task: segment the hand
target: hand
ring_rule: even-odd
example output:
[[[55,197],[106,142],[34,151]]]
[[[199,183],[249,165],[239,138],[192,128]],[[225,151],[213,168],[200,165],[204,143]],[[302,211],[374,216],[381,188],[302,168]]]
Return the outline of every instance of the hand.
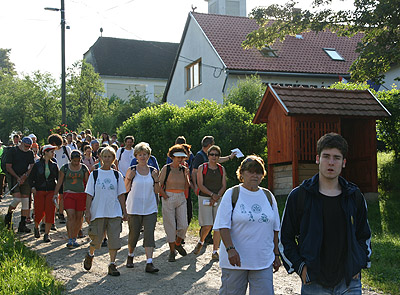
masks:
[[[360,273],[357,273],[354,277],[353,275],[353,279],[359,279],[360,277]]]
[[[236,249],[232,249],[228,251],[228,259],[230,263],[232,266],[236,266],[240,267],[241,265],[240,256]]]
[[[279,256],[275,256],[275,259],[273,263],[273,267],[274,271],[272,272],[277,272],[282,264],[280,260]]]
[[[90,224],[91,216],[90,211],[86,211],[85,215],[85,219],[88,224]]]
[[[302,283],[305,284],[306,284],[307,267],[306,265],[305,265],[302,270],[301,277]]]
[[[158,172],[155,168],[152,172],[152,176],[155,181],[158,181]]]
[[[127,212],[124,212],[123,215],[122,220],[124,221],[128,221],[128,216]]]
[[[54,195],[53,196],[53,203],[58,211],[59,208],[58,199],[58,195],[56,194]]]
[[[231,160],[236,156],[237,152],[232,152],[230,156],[229,157],[230,161]]]
[[[212,198],[210,201],[210,206],[215,206],[213,205],[217,202]]]

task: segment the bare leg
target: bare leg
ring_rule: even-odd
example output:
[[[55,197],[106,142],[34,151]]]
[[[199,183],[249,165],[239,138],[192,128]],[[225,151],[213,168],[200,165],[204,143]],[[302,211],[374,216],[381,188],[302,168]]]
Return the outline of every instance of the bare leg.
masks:
[[[76,211],[73,209],[66,209],[67,215],[67,221],[66,226],[67,228],[68,238],[76,238],[75,232],[76,228]]]
[[[213,227],[208,225],[206,226],[202,226],[201,228],[200,237],[200,241],[203,242],[205,241],[205,239],[212,228]]]
[[[213,250],[215,251],[219,249],[220,241],[221,237],[220,239],[220,232],[218,231],[214,231],[213,234]]]

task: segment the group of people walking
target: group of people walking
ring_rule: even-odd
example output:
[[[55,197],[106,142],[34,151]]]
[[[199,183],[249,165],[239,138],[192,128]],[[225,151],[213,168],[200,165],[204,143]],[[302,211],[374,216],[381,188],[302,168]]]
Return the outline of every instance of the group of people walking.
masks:
[[[18,231],[27,233],[26,219],[30,193],[34,196],[35,219],[34,234],[36,238],[40,237],[39,224],[45,218],[44,242],[50,242],[49,234],[54,220],[56,206],[59,207],[59,219],[65,209],[67,215],[68,249],[79,246],[77,241],[84,217],[89,225],[90,246],[83,263],[86,270],[92,269],[95,250],[100,248],[107,237],[110,260],[107,272],[114,277],[120,274],[115,263],[117,253],[121,246],[120,235],[123,221],[127,221],[129,226],[127,268],[134,268],[135,249],[142,229],[146,260],[145,272],[155,273],[160,270],[152,263],[155,244],[154,236],[160,198],[162,203],[162,219],[169,247],[168,262],[176,262],[176,253],[187,256],[184,242],[192,214],[191,189],[198,198],[198,219],[200,227],[199,239],[192,252],[199,256],[209,233],[214,230],[212,260],[219,260],[222,271],[220,294],[245,294],[249,285],[251,295],[264,294],[274,294],[273,283],[273,273],[283,264],[289,273],[297,272],[302,282],[302,294],[361,294],[361,269],[369,267],[371,251],[370,240],[371,234],[367,219],[367,211],[365,199],[357,187],[340,176],[342,170],[345,166],[348,148],[346,140],[338,134],[330,133],[320,138],[317,144],[316,162],[320,171],[311,179],[305,181],[289,194],[281,221],[276,200],[272,192],[259,186],[266,174],[263,158],[254,155],[245,157],[236,172],[240,184],[227,189],[225,168],[220,164],[234,158],[235,154],[223,157],[212,136],[205,136],[202,141],[202,148],[194,157],[184,137],[177,137],[175,144],[168,151],[168,162],[160,169],[148,143],[141,142],[134,146],[134,136],[126,136],[124,146],[117,149],[109,144],[111,139],[102,137],[108,143],[101,146],[90,137],[90,144],[81,146],[82,151],[65,149],[57,135],[52,135],[48,138],[49,144],[42,147],[40,158],[35,164],[31,138],[25,137],[7,159],[7,170],[12,177],[11,185],[18,184],[13,191],[13,201],[5,218],[6,223],[10,228],[12,213],[18,204],[22,202],[22,216]]]

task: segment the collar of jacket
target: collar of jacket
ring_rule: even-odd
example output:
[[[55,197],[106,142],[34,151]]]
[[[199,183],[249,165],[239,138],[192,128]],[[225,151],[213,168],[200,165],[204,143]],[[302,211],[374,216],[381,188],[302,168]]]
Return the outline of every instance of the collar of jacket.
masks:
[[[318,194],[319,190],[319,173],[317,173],[311,178],[303,181],[301,185],[305,190],[313,193]],[[343,178],[343,177],[339,176],[339,183],[342,188],[342,191],[346,197],[347,196],[353,194],[358,188],[356,185],[350,182]]]

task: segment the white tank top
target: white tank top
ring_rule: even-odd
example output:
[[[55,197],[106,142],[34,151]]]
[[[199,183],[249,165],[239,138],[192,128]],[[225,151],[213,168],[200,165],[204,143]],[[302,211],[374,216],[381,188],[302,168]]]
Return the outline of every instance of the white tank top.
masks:
[[[128,214],[143,215],[148,215],[153,213],[158,212],[158,210],[155,193],[154,192],[154,182],[150,172],[144,176],[140,174],[136,171],[136,174],[132,181],[132,186],[127,198],[126,205]]]

